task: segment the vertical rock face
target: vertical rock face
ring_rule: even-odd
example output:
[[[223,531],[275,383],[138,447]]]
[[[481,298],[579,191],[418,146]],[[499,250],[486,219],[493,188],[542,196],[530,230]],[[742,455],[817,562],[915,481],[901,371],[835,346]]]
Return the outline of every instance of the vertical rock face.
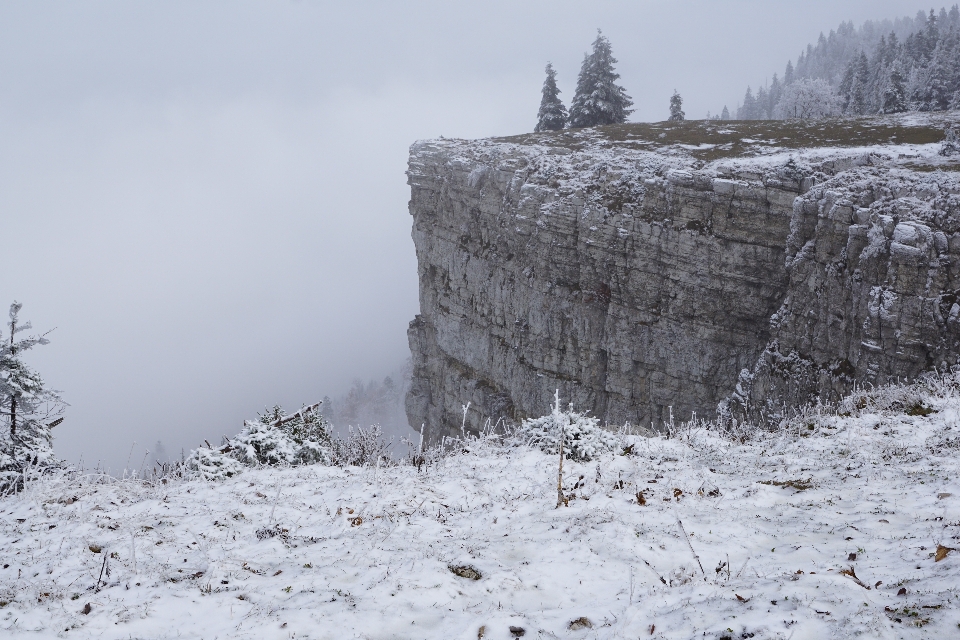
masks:
[[[693,153],[650,151],[597,139],[572,145],[556,135],[550,144],[498,141],[433,141],[412,146],[408,172],[414,240],[419,264],[421,312],[408,329],[415,371],[406,409],[412,426],[426,425],[428,440],[460,433],[466,404],[465,428],[474,431],[501,418],[513,421],[547,412],[554,391],[609,423],[661,427],[673,417],[688,419],[693,412],[712,419],[720,405],[724,414],[772,418],[785,405],[848,389],[854,380],[880,382],[957,360],[956,273],[949,257],[959,240],[953,222],[953,178],[908,172],[877,155],[850,153],[812,159],[809,153],[750,159],[721,159],[706,163]]]
[[[772,338],[752,371],[741,378],[745,397],[736,399],[754,419],[781,414],[782,410],[820,397],[831,401],[849,390],[854,382],[876,384],[912,379],[924,371],[954,367],[960,347],[960,307],[957,303],[960,283],[960,215],[960,186],[953,174],[913,173],[881,167],[851,170],[810,191],[795,203],[794,222],[787,249],[789,284],[783,305],[771,319]]]

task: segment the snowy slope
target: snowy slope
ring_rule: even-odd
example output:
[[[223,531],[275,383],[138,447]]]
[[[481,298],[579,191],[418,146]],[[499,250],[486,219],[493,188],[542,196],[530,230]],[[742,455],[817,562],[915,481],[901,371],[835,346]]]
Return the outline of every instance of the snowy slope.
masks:
[[[609,455],[589,464],[564,463],[569,506],[556,508],[557,459],[533,449],[480,442],[420,470],[407,464],[384,469],[313,467],[251,470],[225,482],[179,481],[156,485],[98,477],[53,476],[31,483],[21,495],[0,500],[0,638],[511,638],[510,626],[525,629],[525,638],[943,638],[960,636],[960,551],[936,561],[937,546],[960,548],[960,402],[955,393],[927,391],[922,403],[936,412],[868,408],[849,417],[813,417],[741,443],[706,430],[684,429],[673,439],[627,436],[633,455]],[[451,566],[470,566],[482,574],[478,581],[453,574]]]

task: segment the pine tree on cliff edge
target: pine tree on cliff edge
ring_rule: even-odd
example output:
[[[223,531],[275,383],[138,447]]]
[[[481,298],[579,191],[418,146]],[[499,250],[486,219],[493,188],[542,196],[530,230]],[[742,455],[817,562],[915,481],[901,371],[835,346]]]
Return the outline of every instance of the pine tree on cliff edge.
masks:
[[[682,108],[682,98],[676,90],[670,100],[670,114],[667,121],[676,122],[682,122],[685,118],[685,114]]]
[[[538,114],[538,121],[534,132],[553,131],[563,129],[567,122],[568,115],[565,107],[558,96],[560,92],[556,83],[556,73],[550,62],[546,66],[546,78],[543,85],[541,102]]]
[[[570,111],[570,127],[583,127],[623,123],[633,110],[629,108],[634,104],[623,87],[616,84],[620,76],[614,71],[614,65],[617,61],[612,55],[612,49],[609,41],[598,29],[598,35],[592,46],[592,53],[585,55],[577,83],[575,94]]]

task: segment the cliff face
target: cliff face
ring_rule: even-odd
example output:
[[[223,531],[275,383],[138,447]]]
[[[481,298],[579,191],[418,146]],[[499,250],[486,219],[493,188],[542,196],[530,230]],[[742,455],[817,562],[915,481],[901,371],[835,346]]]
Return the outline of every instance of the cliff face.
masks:
[[[956,362],[958,332],[957,269],[949,259],[960,243],[955,215],[957,184],[951,174],[922,172],[903,164],[929,162],[939,145],[920,143],[943,137],[939,124],[909,127],[891,122],[886,133],[900,139],[870,148],[785,151],[734,129],[707,125],[639,126],[484,141],[433,141],[412,146],[408,173],[420,280],[421,313],[408,330],[415,369],[406,412],[415,429],[424,423],[430,440],[459,432],[467,402],[466,427],[475,431],[488,419],[516,420],[545,413],[554,392],[610,423],[660,427],[671,417],[728,415],[770,417],[787,406],[844,391],[855,381],[878,383]],[[806,128],[792,137],[815,136]]]

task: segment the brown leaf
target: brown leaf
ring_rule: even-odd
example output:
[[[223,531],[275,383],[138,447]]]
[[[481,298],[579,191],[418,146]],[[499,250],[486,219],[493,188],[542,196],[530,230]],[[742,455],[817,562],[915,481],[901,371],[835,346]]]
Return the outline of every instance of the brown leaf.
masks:
[[[636,492],[636,497],[638,504],[642,506],[647,504],[646,503],[646,499],[643,493],[644,492]]]
[[[900,596],[905,596],[907,595],[907,591],[905,587],[901,587],[898,592],[897,595]]]
[[[935,562],[938,562],[946,558],[949,552],[957,550],[956,549],[943,546],[938,543],[937,548],[935,555]]]
[[[749,598],[745,598],[739,595],[740,594],[735,594],[736,597],[738,601],[743,602],[748,602],[749,600]]]

